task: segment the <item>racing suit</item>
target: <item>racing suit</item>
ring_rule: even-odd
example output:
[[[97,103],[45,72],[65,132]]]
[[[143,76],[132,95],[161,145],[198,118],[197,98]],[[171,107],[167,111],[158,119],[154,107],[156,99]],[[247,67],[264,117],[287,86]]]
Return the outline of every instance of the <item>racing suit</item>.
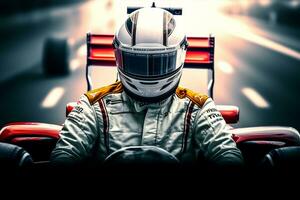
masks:
[[[111,153],[123,147],[147,145],[156,146],[164,149],[174,155],[181,160],[185,159],[190,160],[195,160],[200,153],[210,160],[217,164],[242,163],[242,156],[233,139],[222,116],[216,109],[213,100],[205,95],[200,95],[184,88],[178,87],[175,94],[158,103],[147,103],[137,102],[124,93],[122,83],[118,82],[109,86],[90,91],[81,97],[77,104],[67,118],[60,134],[60,138],[51,156],[51,160],[55,162],[67,162],[80,161],[91,156],[92,152],[94,157],[101,162]]]

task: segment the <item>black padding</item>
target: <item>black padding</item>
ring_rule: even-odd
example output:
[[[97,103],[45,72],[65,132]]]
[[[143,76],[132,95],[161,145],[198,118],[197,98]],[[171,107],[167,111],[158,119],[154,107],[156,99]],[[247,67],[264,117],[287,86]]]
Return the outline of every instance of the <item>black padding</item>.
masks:
[[[30,166],[33,162],[31,157],[28,152],[23,149],[23,148],[12,144],[4,143],[0,142],[0,158],[1,168],[13,169]]]

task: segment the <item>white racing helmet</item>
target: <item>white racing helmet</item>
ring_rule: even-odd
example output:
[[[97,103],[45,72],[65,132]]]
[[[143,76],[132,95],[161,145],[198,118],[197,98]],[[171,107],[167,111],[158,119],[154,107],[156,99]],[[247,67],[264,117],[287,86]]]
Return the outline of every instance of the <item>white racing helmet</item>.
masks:
[[[149,102],[156,102],[166,98],[175,92],[181,77],[187,46],[187,40],[182,28],[176,23],[173,15],[169,12],[163,9],[153,8],[144,8],[137,10],[129,15],[128,19],[122,25],[115,35],[113,43],[118,71],[119,76],[125,90],[129,95],[137,100]]]

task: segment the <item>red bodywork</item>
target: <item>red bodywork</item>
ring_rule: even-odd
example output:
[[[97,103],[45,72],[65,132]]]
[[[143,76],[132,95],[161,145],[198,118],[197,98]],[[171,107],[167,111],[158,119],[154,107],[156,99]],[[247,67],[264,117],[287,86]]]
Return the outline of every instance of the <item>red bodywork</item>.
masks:
[[[231,124],[237,123],[239,120],[239,108],[237,106],[221,105],[217,105],[216,107],[217,109],[221,114],[226,122],[226,123]]]
[[[57,140],[59,137],[59,133],[62,128],[62,126],[49,124],[42,123],[26,122],[18,122],[14,123],[11,123],[2,128],[0,132],[0,141],[5,142],[10,142],[15,143],[26,140],[40,140],[43,138],[51,138]]]
[[[231,132],[233,134],[233,138],[236,142],[237,143],[241,143],[247,141],[278,141],[283,142],[288,145],[296,145],[296,146],[300,145],[300,139],[299,134],[294,128],[276,127],[254,127],[250,128],[244,128],[232,129]]]

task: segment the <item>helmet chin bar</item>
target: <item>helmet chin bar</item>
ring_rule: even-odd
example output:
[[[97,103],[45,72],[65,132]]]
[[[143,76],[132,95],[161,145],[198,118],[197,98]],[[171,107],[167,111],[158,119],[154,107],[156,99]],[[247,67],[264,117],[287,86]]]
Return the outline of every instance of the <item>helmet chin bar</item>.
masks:
[[[163,94],[155,97],[148,97],[140,96],[134,93],[129,90],[123,85],[124,86],[124,90],[127,95],[133,99],[139,102],[153,103],[157,103],[162,101],[166,99],[175,93],[176,90],[179,84],[179,80],[176,85],[170,90]]]
[[[158,102],[168,97],[174,93],[179,83],[181,77],[182,71],[180,70],[170,76],[167,76],[162,79],[154,81],[150,81],[145,79],[137,79],[130,76],[125,73],[123,73],[119,68],[118,72],[122,83],[126,92],[136,100],[146,102]]]

